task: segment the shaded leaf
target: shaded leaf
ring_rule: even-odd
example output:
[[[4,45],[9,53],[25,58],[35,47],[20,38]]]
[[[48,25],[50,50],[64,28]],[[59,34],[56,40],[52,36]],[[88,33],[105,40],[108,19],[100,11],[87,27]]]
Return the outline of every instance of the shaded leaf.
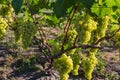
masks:
[[[21,8],[23,1],[24,0],[12,0],[12,6],[14,9],[16,16],[18,14]]]
[[[74,5],[75,5],[75,3],[79,0],[57,0],[56,2],[52,3],[52,7],[53,5],[55,15],[59,18],[60,17],[66,16],[66,13],[69,8]]]

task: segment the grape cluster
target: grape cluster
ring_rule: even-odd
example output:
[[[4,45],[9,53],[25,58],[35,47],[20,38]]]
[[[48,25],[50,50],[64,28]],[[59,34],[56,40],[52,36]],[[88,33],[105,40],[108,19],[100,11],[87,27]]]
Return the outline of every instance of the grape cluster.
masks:
[[[67,39],[68,43],[68,44],[72,46],[77,35],[77,33],[75,29],[72,29],[68,31]]]
[[[24,21],[23,19],[19,20],[18,18],[18,20],[14,25],[15,31],[14,29],[15,39],[16,42],[22,41],[23,47],[23,48],[27,49],[25,48],[29,48],[27,47],[29,46],[34,35],[37,33],[38,28],[37,25],[36,27],[34,23],[29,21]],[[23,21],[22,22],[22,20],[23,20]]]
[[[72,54],[71,56],[73,63],[73,70],[71,71],[73,75],[78,75],[78,71],[80,66],[79,67],[80,61],[80,57],[81,59],[80,54],[76,53]]]
[[[6,31],[7,26],[8,26],[5,20],[3,19],[5,18],[0,18],[0,39],[3,39]]]
[[[116,46],[120,47],[120,31],[118,31],[113,38],[114,43],[115,41],[115,46]],[[120,58],[120,49],[118,49],[119,55]]]
[[[0,8],[0,14],[1,16],[6,18],[7,20],[11,22],[12,21],[12,17],[13,9],[11,5],[8,5],[4,4],[6,5],[3,4]]]
[[[54,62],[53,65],[55,69],[59,72],[61,80],[68,80],[69,76],[70,75],[68,75],[73,68],[73,63],[71,58],[69,58],[71,57],[64,54],[59,58],[55,59],[54,58]]]
[[[74,44],[75,39],[77,35],[77,33],[75,29],[72,29],[68,31],[67,40],[65,46],[67,46],[68,49],[69,46],[73,46]],[[67,52],[69,55],[70,55],[75,53],[76,49],[73,49]]]
[[[23,31],[23,25],[24,21],[23,18],[17,18],[17,21],[14,23],[13,23],[12,27],[14,31],[15,41],[15,42],[19,43],[21,40],[22,35]],[[22,21],[23,21],[23,22],[22,23]]]
[[[79,20],[79,24],[77,28],[77,32],[79,33],[81,43],[86,44],[90,41],[91,37],[91,32],[97,28],[97,23],[93,20],[92,19],[89,15],[87,16],[86,16],[84,20]]]
[[[95,58],[95,54],[93,53],[91,53],[89,57],[87,57],[83,58],[83,62],[82,65],[85,73],[85,77],[89,80],[93,79],[92,78],[92,73],[94,69],[94,68],[98,62],[96,56]]]
[[[97,57],[96,59],[95,55],[98,50],[99,49],[90,49],[89,53],[91,54],[87,57],[83,58],[83,59],[82,63],[85,74],[85,77],[89,80],[91,80],[92,76],[92,71],[93,73],[94,68],[98,62],[97,61]],[[108,26],[109,18],[110,17],[106,16],[102,18],[99,23],[98,26],[95,24],[93,25],[96,25],[95,32],[95,33],[90,36],[92,36],[91,40],[92,38],[94,42],[105,36],[105,32],[106,32]],[[88,28],[88,32],[89,30],[91,28]],[[98,43],[97,45],[99,45]]]
[[[26,23],[25,21],[23,28],[24,26],[23,30],[22,41],[23,45],[24,43],[23,47],[26,48],[28,47],[31,42],[31,41],[33,37],[37,32],[37,26],[35,26],[32,22],[28,21]]]
[[[118,31],[113,38],[113,42],[114,41],[116,46],[120,47],[120,31]]]
[[[105,35],[105,33],[107,29],[109,21],[109,17],[108,16],[104,16],[101,20],[100,22],[101,22],[98,27],[97,30],[97,35],[95,35],[99,38],[97,39],[104,37]]]

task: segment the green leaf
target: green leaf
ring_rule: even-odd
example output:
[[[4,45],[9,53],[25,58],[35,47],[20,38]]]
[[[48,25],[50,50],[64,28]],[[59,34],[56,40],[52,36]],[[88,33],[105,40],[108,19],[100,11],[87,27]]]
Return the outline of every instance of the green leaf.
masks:
[[[96,3],[92,5],[94,6],[91,7],[91,12],[95,14],[99,17],[101,17],[107,15],[111,15],[112,11],[111,8],[108,8],[104,6],[100,6],[98,5],[100,4]]]
[[[120,0],[114,0],[116,6],[120,7]]]
[[[109,7],[115,6],[115,1],[113,0],[104,0],[104,2],[108,8]]]
[[[52,5],[54,9],[53,8],[54,12],[58,18],[61,17],[66,16],[66,13],[69,8],[74,5],[75,5],[78,0],[57,0],[56,2],[52,3]]]
[[[91,12],[96,14],[98,16],[100,12],[99,5],[97,3],[93,5],[91,9]]]
[[[89,10],[91,7],[95,1],[96,0],[79,0],[81,4],[82,3],[85,7],[87,7]]]
[[[16,16],[18,14],[21,8],[23,1],[24,0],[12,0],[12,6],[14,9]]]
[[[100,11],[99,15],[101,16],[101,17],[106,15],[110,15],[112,13],[110,8],[102,8],[101,6]]]
[[[56,18],[58,17],[55,16],[47,16],[45,17],[47,21],[50,25],[58,26],[57,25],[59,24],[60,20]]]

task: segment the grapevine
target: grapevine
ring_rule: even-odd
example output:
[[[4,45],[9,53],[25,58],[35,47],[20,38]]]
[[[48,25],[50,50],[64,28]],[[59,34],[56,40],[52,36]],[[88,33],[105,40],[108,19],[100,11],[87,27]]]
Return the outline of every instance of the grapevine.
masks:
[[[107,0],[29,0],[31,1],[25,0],[0,0],[0,39],[1,41],[4,37],[7,29],[9,29],[14,32],[14,37],[16,45],[17,44],[19,44],[25,49],[29,48],[32,41],[33,39],[33,45],[37,46],[38,49],[39,47],[39,52],[43,54],[40,55],[44,61],[40,64],[44,67],[49,69],[44,69],[44,71],[49,71],[44,73],[49,73],[50,69],[55,68],[59,73],[61,80],[68,80],[69,78],[69,72],[73,75],[79,75],[78,69],[82,69],[84,71],[85,77],[86,79],[91,80],[92,78],[92,74],[94,70],[95,67],[98,63],[96,56],[97,52],[101,49],[106,49],[106,45],[101,45],[105,43],[100,43],[104,40],[109,40],[118,48],[119,54],[119,58],[120,56],[120,27],[118,30],[118,25],[120,25],[120,18],[119,18],[117,23],[116,21],[120,14],[119,6],[120,4],[119,0]],[[47,36],[49,36],[49,32],[44,33],[44,28],[41,27],[45,26],[45,31],[47,31],[46,28],[51,26],[54,25],[54,28],[58,27],[61,31],[62,32],[60,36],[55,34],[56,35],[52,34],[52,38]],[[115,33],[110,32],[111,28],[114,24],[117,25],[117,28],[114,28],[113,32],[116,31]],[[39,32],[38,35],[37,34],[36,36],[37,32]],[[47,55],[45,54],[50,54],[51,55]],[[112,36],[109,35],[112,34]]]

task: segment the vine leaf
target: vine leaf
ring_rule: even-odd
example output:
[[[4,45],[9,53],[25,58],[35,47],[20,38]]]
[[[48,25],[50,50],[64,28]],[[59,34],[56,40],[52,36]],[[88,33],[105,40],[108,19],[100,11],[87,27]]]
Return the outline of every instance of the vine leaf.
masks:
[[[118,0],[114,0],[117,7],[120,7],[120,1]]]
[[[71,6],[75,5],[75,2],[76,4],[78,0],[57,0],[57,1],[52,3],[52,5],[54,9],[53,9],[55,14],[58,18],[61,17],[62,17],[66,16],[67,12],[67,11]]]
[[[77,0],[79,1],[86,7],[89,9],[93,4],[95,0]]]
[[[111,14],[108,14],[112,12],[111,8],[107,8],[106,6],[100,6],[100,5],[96,3],[92,5],[94,6],[91,7],[91,12],[96,14],[97,16],[102,17],[106,15],[110,15]]]
[[[24,0],[12,0],[12,6],[14,10],[16,15],[18,14],[21,8],[23,1]]]
[[[105,0],[104,2],[106,3],[107,7],[110,7],[115,6],[115,1],[113,0]]]

